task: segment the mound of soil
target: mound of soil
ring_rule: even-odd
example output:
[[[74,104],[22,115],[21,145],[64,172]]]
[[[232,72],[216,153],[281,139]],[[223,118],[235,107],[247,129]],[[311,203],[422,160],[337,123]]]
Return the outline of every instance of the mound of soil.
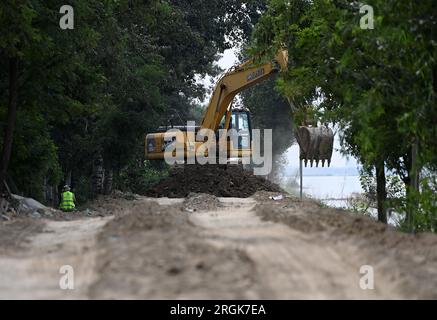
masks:
[[[253,175],[252,171],[246,170],[241,165],[187,165],[183,166],[175,166],[170,171],[169,177],[161,181],[148,190],[145,195],[152,197],[158,197],[181,198],[186,197],[191,193],[204,193],[213,195],[219,197],[238,197],[242,198],[249,197],[258,191],[282,192],[278,186],[263,178]]]

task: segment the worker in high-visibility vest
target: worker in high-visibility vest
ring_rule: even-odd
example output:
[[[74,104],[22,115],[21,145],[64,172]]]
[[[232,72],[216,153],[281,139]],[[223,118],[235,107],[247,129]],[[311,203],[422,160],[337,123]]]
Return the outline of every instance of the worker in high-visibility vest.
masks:
[[[65,187],[64,185],[62,196],[61,194],[61,198],[60,209],[63,211],[73,211],[75,208],[75,195],[70,190],[70,188],[67,184]]]

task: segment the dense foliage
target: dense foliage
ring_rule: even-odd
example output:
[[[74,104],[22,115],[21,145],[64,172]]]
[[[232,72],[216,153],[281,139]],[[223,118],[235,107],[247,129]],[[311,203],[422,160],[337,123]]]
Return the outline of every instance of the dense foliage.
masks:
[[[375,170],[378,199],[378,216],[381,221],[386,221],[386,170],[390,169],[402,178],[407,192],[404,203],[398,210],[409,214],[410,227],[415,224],[416,229],[436,230],[437,223],[436,208],[435,179],[437,160],[437,117],[436,96],[437,86],[436,13],[434,0],[421,1],[371,0],[365,2],[372,7],[374,14],[374,29],[360,28],[360,21],[365,14],[359,11],[363,4],[357,1],[301,0],[271,0],[267,11],[257,24],[252,43],[252,51],[273,50],[284,45],[288,48],[290,56],[290,68],[279,84],[280,89],[302,111],[317,115],[320,121],[337,123],[343,132],[342,141],[343,151],[357,157],[369,172]],[[430,177],[421,180],[422,188],[414,187],[416,172],[424,168]]]
[[[56,202],[58,186],[69,182],[80,193],[79,198],[84,199],[104,190],[96,185],[105,176],[124,187],[129,187],[123,177],[142,174],[145,169],[142,160],[144,135],[172,116],[184,122],[194,110],[193,99],[202,98],[205,93],[203,86],[195,81],[195,75],[215,74],[219,71],[213,63],[218,54],[246,37],[265,6],[263,1],[220,0],[147,0],[116,0],[94,1],[76,0],[68,2],[74,10],[74,29],[61,30],[59,21],[64,14],[59,12],[63,2],[55,0],[8,0],[0,2],[0,115],[3,137],[0,141],[0,147],[3,151],[2,169],[13,191],[44,200]],[[9,162],[8,149],[12,150]]]

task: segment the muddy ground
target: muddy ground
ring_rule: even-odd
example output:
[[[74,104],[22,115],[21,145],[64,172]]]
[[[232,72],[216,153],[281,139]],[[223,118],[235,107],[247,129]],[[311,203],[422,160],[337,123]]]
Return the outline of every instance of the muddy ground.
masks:
[[[243,198],[248,197],[259,191],[271,191],[276,192],[281,190],[278,186],[263,178],[253,175],[251,171],[243,169],[242,165],[188,165],[184,166],[175,166],[170,170],[169,177],[163,180],[148,190],[145,195],[151,197],[159,197],[182,198],[186,197],[191,193],[201,193],[214,195],[220,197],[238,197]]]
[[[157,198],[137,197],[134,201],[118,197],[109,197],[95,203],[95,210],[106,215],[94,217],[83,217],[69,221],[60,221],[30,218],[0,223],[0,298],[61,299],[92,299],[103,298],[126,299],[260,299],[328,299],[437,298],[437,236],[432,234],[410,235],[402,233],[367,218],[339,210],[321,208],[316,202],[299,200],[288,196],[279,202],[268,198],[277,193],[259,192],[248,198],[225,198],[202,194],[192,194],[187,198]],[[70,265],[74,268],[75,290],[61,290],[59,286],[60,275],[59,268],[63,265]],[[360,267],[367,264],[374,268],[374,290],[360,289]]]

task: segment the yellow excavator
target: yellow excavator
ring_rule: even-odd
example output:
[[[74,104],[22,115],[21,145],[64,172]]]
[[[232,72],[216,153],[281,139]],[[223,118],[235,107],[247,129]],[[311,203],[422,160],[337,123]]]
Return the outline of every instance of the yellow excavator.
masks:
[[[169,144],[176,143],[176,136],[165,134],[171,129],[177,129],[184,135],[177,139],[179,143],[183,143],[184,159],[188,158],[196,153],[204,141],[197,141],[189,136],[189,132],[197,133],[202,129],[209,129],[216,133],[221,129],[235,129],[238,133],[237,141],[227,141],[227,155],[232,155],[240,158],[250,156],[252,152],[252,135],[251,116],[249,110],[245,108],[232,108],[233,100],[238,93],[259,83],[266,80],[276,74],[287,69],[288,61],[288,52],[284,49],[280,49],[274,59],[263,63],[258,63],[264,58],[262,54],[230,69],[218,80],[207,108],[204,113],[200,126],[160,126],[156,132],[147,134],[145,138],[145,155],[147,160],[162,160]],[[300,127],[296,135],[301,146],[301,157],[311,162],[315,159],[317,164],[320,159],[323,165],[325,159],[329,164],[332,154],[333,138],[320,138],[316,132],[323,132],[327,130],[316,130]],[[302,142],[300,136],[305,137]],[[215,139],[219,140],[218,133]],[[305,149],[302,153],[302,145]]]

